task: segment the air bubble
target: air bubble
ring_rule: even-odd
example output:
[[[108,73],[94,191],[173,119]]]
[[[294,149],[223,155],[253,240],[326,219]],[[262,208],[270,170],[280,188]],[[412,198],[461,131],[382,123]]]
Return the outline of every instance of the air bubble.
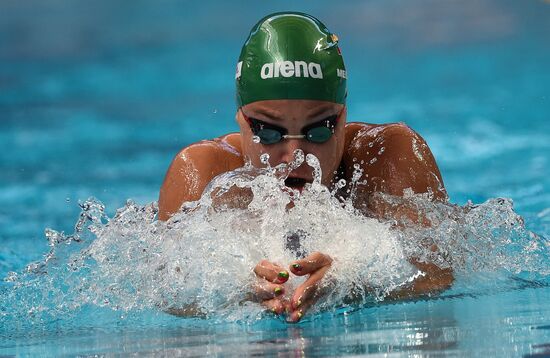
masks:
[[[254,135],[252,138],[252,141],[257,144],[261,142],[261,138],[258,136]]]

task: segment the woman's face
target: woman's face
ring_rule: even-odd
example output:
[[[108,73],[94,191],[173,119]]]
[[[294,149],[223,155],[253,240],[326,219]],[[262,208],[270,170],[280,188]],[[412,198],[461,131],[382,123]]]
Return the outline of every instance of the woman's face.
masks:
[[[319,160],[322,171],[322,184],[329,187],[334,177],[334,173],[340,165],[344,149],[346,113],[343,105],[325,101],[307,100],[266,100],[251,103],[244,106],[239,109],[236,116],[240,129],[243,154],[249,159],[255,167],[264,167],[260,160],[260,155],[264,153],[269,154],[269,162],[271,166],[291,162],[294,158],[295,149],[301,149],[305,155],[313,153]],[[305,138],[297,139],[284,139],[274,144],[255,143],[252,139],[254,135],[249,124],[244,117],[254,118],[263,122],[285,128],[288,135],[300,135],[304,127],[332,116],[340,114],[333,134],[325,143],[317,143],[309,142]],[[306,182],[313,182],[313,169],[304,162],[302,165],[290,173],[289,178],[295,178],[286,181],[288,186],[301,190]]]

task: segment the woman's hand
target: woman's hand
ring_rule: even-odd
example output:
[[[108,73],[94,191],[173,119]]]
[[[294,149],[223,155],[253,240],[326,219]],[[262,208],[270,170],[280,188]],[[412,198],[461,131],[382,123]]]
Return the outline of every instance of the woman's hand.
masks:
[[[254,286],[254,291],[255,299],[258,301],[273,313],[280,314],[284,312],[286,308],[286,304],[283,299],[285,289],[283,285],[289,278],[289,272],[282,267],[267,260],[261,260],[256,266],[254,270],[257,277],[257,280]]]
[[[306,281],[297,288],[293,294],[288,305],[288,315],[287,320],[290,322],[297,322],[302,318],[305,313],[324,293],[320,286],[321,281],[331,266],[332,260],[329,256],[319,252],[315,252],[303,259],[295,261],[289,266],[292,273],[298,276],[309,275]]]

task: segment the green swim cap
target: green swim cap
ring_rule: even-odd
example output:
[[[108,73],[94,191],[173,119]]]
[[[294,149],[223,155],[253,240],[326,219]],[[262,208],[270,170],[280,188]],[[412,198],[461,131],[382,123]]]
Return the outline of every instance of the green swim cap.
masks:
[[[266,16],[253,27],[241,51],[236,69],[236,99],[238,107],[257,101],[275,99],[301,99],[322,100],[336,103],[345,104],[347,94],[346,83],[347,76],[342,56],[338,45],[338,37],[333,34],[317,19],[307,14],[296,12],[280,12]]]

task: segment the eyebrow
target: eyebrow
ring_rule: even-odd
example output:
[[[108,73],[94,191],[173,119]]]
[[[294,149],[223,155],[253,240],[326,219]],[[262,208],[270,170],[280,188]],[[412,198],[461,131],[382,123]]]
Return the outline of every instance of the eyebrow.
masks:
[[[270,110],[268,109],[260,108],[256,110],[253,111],[258,114],[263,115],[270,119],[275,119],[280,121],[284,120],[277,113]]]
[[[316,108],[308,113],[308,117],[311,118],[315,118],[321,114],[332,110],[332,107],[322,107],[320,108]],[[334,115],[334,113],[329,115],[330,116]]]
[[[253,112],[255,112],[255,113],[266,116],[267,118],[281,121],[283,120],[281,116],[277,113],[268,109],[260,108],[259,108]],[[308,112],[307,117],[310,119],[315,118],[321,114],[328,111],[333,109],[330,107],[323,107],[319,108],[317,107],[312,110],[313,111]],[[332,114],[328,116],[331,116],[335,114]]]

